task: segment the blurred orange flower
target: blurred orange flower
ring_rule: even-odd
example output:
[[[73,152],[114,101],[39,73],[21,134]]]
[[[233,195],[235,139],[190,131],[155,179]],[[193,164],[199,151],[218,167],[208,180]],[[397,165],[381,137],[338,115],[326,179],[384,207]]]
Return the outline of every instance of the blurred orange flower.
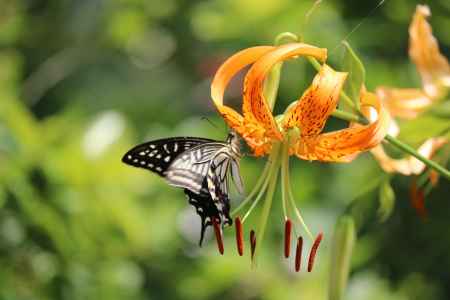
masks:
[[[392,117],[396,117],[406,119],[413,119],[423,112],[442,96],[450,85],[450,67],[447,59],[440,53],[438,43],[435,37],[433,36],[431,27],[425,19],[430,15],[430,11],[428,7],[424,5],[418,5],[409,28],[409,54],[411,59],[415,64],[422,79],[423,89],[411,88],[405,88],[377,87],[376,92],[379,97],[388,110]],[[424,164],[412,156],[401,159],[394,159],[388,156],[381,145],[372,150],[372,153],[379,162],[382,169],[387,172],[397,172],[404,175],[412,175],[422,173],[425,168]],[[437,150],[448,142],[447,138],[438,137],[428,139],[419,147],[418,152],[429,160]],[[395,137],[398,133],[398,128],[394,120],[392,121],[389,133]]]
[[[385,104],[389,110],[392,116],[408,119],[414,118],[442,96],[450,85],[450,66],[448,60],[440,53],[438,43],[435,37],[433,36],[431,27],[425,19],[431,15],[428,6],[422,5],[418,5],[409,28],[409,56],[416,66],[421,77],[423,89],[411,88],[403,89],[387,87],[380,87],[376,89],[376,93]]]

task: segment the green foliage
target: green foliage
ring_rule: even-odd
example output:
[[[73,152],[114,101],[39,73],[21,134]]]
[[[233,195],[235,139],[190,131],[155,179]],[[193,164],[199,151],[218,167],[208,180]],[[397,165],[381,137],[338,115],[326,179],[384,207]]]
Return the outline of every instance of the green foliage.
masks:
[[[380,222],[383,222],[387,220],[391,215],[393,211],[395,204],[395,194],[393,189],[390,183],[390,179],[387,177],[386,179],[381,182],[379,189],[379,202],[378,215]]]
[[[329,292],[328,299],[333,300],[338,300],[343,299],[344,293],[346,289],[348,276],[349,276],[351,259],[356,237],[355,227],[353,219],[351,216],[343,216],[338,219],[333,236],[333,240],[331,250],[331,258],[330,277],[328,291]]]
[[[355,53],[348,42],[346,41],[342,42],[344,46],[344,55],[342,65],[342,69],[346,72],[348,72],[348,76],[344,88],[344,90],[347,94],[352,99],[356,109],[359,110],[360,106],[359,100],[360,92],[362,87],[365,83],[365,69],[363,64],[359,58]],[[343,110],[349,111],[350,109],[345,102],[341,101],[340,106]]]

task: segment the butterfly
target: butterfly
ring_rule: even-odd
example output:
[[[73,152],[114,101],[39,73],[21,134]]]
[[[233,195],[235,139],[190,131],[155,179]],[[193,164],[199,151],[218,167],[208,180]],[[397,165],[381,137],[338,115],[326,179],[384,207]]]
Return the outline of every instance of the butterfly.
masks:
[[[150,141],[136,146],[127,152],[122,158],[122,162],[132,166],[149,170],[164,178],[170,186],[183,188],[189,203],[194,206],[201,219],[201,233],[199,245],[201,246],[206,228],[215,221],[223,225],[232,225],[232,220],[230,216],[230,200],[228,195],[230,180],[230,174],[237,191],[243,195],[243,186],[239,168],[239,161],[242,155],[240,149],[240,140],[235,132],[231,130],[225,142],[210,139],[194,137],[175,137]]]

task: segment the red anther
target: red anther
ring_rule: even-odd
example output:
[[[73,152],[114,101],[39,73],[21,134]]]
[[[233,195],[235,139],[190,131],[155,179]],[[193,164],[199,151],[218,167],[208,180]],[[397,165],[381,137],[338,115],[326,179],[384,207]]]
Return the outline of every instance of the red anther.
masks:
[[[314,264],[314,260],[316,255],[317,250],[323,237],[323,233],[319,233],[314,242],[309,255],[308,268],[308,272],[311,272]]]
[[[235,220],[236,238],[237,249],[238,251],[239,256],[242,256],[243,254],[244,249],[243,236],[243,230],[242,223],[240,217],[236,217]]]
[[[298,237],[296,250],[295,265],[295,271],[298,272],[300,271],[301,265],[302,251],[303,243],[303,239],[302,237]]]
[[[255,251],[256,245],[256,235],[254,230],[251,230],[250,233],[250,237],[251,253],[251,258],[253,259]]]
[[[292,227],[292,223],[288,218],[285,223],[285,233],[284,248],[284,252],[285,258],[288,258],[290,255],[291,236]]]
[[[218,249],[221,255],[223,255],[224,251],[224,247],[223,243],[221,230],[220,225],[217,219],[218,218],[212,218],[212,221],[216,238]]]

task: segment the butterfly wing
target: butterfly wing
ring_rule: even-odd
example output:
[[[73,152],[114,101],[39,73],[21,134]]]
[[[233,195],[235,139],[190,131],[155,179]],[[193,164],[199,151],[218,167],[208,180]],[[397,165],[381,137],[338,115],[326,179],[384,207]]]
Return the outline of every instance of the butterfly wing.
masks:
[[[202,138],[190,137],[173,137],[175,138],[160,139],[144,143],[136,146],[127,152],[122,158],[122,162],[132,166],[147,169],[165,178],[164,172],[165,173],[172,162],[182,153],[190,149],[199,145],[214,142],[214,140]]]
[[[164,175],[169,184],[173,186],[185,188],[195,193],[199,193],[202,187],[203,182],[207,175],[210,163],[217,152],[227,146],[227,144],[219,142],[213,142],[209,143],[206,143],[199,145],[184,152],[175,159],[168,168]]]
[[[190,204],[194,206],[198,215],[200,216],[201,220],[201,232],[199,244],[201,247],[203,240],[205,231],[208,226],[212,225],[212,219],[214,218],[222,220],[223,218],[223,224],[232,225],[232,220],[228,213],[229,209],[229,206],[226,214],[221,219],[221,212],[220,212],[212,199],[208,189],[207,180],[205,177],[201,189],[199,193],[195,193],[187,189],[184,190]]]

